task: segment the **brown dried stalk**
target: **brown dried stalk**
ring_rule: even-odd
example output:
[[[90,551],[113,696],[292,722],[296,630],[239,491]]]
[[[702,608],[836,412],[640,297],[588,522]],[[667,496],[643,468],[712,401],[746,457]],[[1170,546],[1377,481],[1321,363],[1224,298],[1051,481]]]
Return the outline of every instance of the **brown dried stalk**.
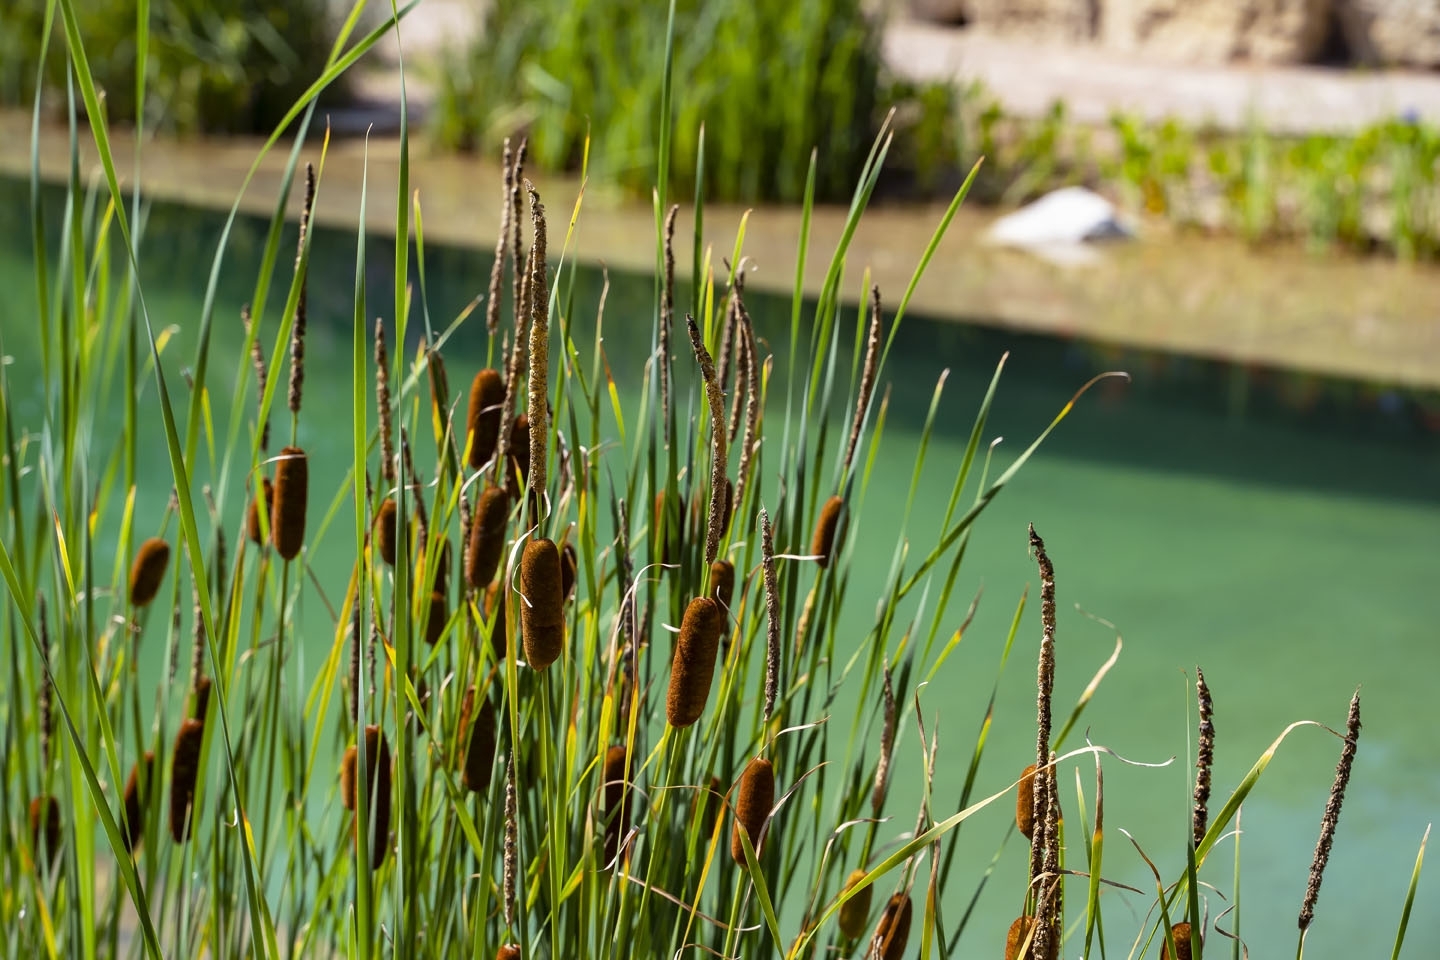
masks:
[[[305,253],[316,186],[315,172],[312,164],[306,163],[306,193],[300,221],[295,268],[296,272],[301,273],[299,292],[291,339],[291,367],[288,397],[288,405],[293,417],[298,417],[301,405],[304,375],[304,339],[306,330],[308,271],[305,267]]]
[[[686,320],[691,344],[702,372],[711,416],[711,448],[712,456],[710,494],[706,547],[704,562],[708,565],[716,559],[725,523],[725,484],[728,467],[723,398],[711,357],[703,342],[699,328],[693,318],[687,314]]]
[[[1045,876],[1044,861],[1050,846],[1047,831],[1054,778],[1050,766],[1051,702],[1055,671],[1054,642],[1056,621],[1054,571],[1042,540],[1035,531],[1032,523],[1029,528],[1029,543],[1035,555],[1041,580],[1042,639],[1037,668],[1037,752],[1034,779],[1034,834],[1032,840],[1030,877],[1032,888]],[[1037,915],[1041,920],[1036,930],[1035,956],[1046,956],[1050,938],[1046,914],[1037,907]],[[1037,896],[1044,897],[1043,886]]]
[[[871,800],[872,818],[881,818],[888,787],[896,724],[896,704],[893,692],[891,672],[886,664],[883,669],[882,697],[883,701],[883,720],[880,747]]]
[[[772,715],[778,692],[780,677],[780,612],[774,554],[773,532],[767,512],[763,506],[760,511],[760,518],[762,537],[762,571],[766,597],[767,623],[767,658],[764,717],[767,722]]]
[[[1199,718],[1197,757],[1193,815],[1193,843],[1198,849],[1206,832],[1208,820],[1208,800],[1210,794],[1214,747],[1213,706],[1211,696],[1202,671],[1197,664],[1197,694]]]
[[[737,506],[744,503],[744,494],[752,469],[759,431],[761,396],[761,385],[756,341],[752,323],[741,299],[736,302],[745,343],[744,356],[748,370],[746,378],[748,387],[747,391],[744,435],[741,444],[740,460],[734,502]]]
[[[530,427],[530,468],[528,474],[528,484],[532,497],[532,522],[536,519],[546,487],[546,452],[548,440],[548,288],[546,284],[546,258],[547,232],[544,207],[533,185],[526,179],[525,186],[530,198],[533,230],[530,279],[530,334],[529,343],[530,361],[527,414]]]
[[[842,477],[849,474],[873,392],[878,367],[882,320],[881,302],[879,288],[873,285],[871,301],[872,314],[867,341],[867,346],[860,387],[845,456]]]
[[[251,350],[252,364],[255,371],[257,383],[257,415],[260,419],[258,426],[260,437],[260,449],[265,452],[268,448],[269,432],[268,418],[264,417],[264,395],[268,379],[266,362],[257,333],[251,342]],[[249,304],[244,304],[241,309],[241,320],[248,335],[251,331],[252,321]]]
[[[387,487],[393,487],[396,483],[395,451],[389,382],[389,363],[383,319],[377,317],[375,328],[375,348],[377,405],[382,453],[382,476]]]
[[[1361,730],[1360,711],[1360,696],[1358,688],[1350,703],[1342,752],[1336,768],[1336,773],[1322,819],[1321,832],[1313,857],[1306,890],[1297,924],[1303,933],[1314,919],[1314,910],[1327,864],[1358,744],[1358,738]]]
[[[501,303],[501,293],[510,227],[510,199],[513,188],[513,160],[510,140],[507,136],[504,141],[502,161],[503,172],[501,222],[487,295],[486,322],[488,335],[493,339],[498,329]]]
[[[664,444],[667,450],[672,442],[672,418],[670,334],[674,312],[673,301],[675,265],[673,245],[675,222],[679,207],[674,204],[667,213],[664,226],[664,280],[661,297],[660,326],[658,337],[659,345],[659,373],[661,401],[660,407],[664,434]]]

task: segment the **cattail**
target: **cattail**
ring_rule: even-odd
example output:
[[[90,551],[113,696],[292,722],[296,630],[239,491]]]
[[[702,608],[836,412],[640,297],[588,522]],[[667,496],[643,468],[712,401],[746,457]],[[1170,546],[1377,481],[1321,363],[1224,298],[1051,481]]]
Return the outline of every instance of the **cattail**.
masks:
[[[373,526],[373,539],[384,562],[391,567],[395,565],[398,534],[397,530],[398,508],[394,499],[387,497],[381,504],[376,514]]]
[[[389,367],[383,319],[377,318],[375,329],[375,344],[377,411],[379,419],[382,459],[382,476],[386,484],[392,486],[396,483],[395,452],[391,414],[391,398],[389,388]]]
[[[501,584],[492,584],[486,589],[484,613],[487,619],[491,620],[490,642],[497,661],[503,661],[507,653],[506,632],[506,618],[504,598],[501,592]]]
[[[873,885],[865,887],[840,906],[838,922],[844,936],[851,939],[858,939],[864,935],[872,901]],[[851,891],[866,875],[865,869],[856,869],[848,876],[841,893]]]
[[[1322,819],[1321,832],[1313,857],[1307,886],[1298,921],[1300,931],[1305,932],[1313,920],[1314,910],[1327,864],[1358,744],[1358,737],[1361,731],[1360,712],[1360,695],[1357,689],[1350,704],[1343,747]]]
[[[530,323],[528,397],[528,415],[530,447],[528,484],[537,501],[544,496],[546,485],[546,451],[548,440],[548,287],[546,283],[546,232],[545,209],[532,184],[527,179],[524,186],[530,197],[533,224]]]
[[[896,722],[896,705],[889,666],[885,665],[883,669],[882,699],[883,705],[883,719],[879,757],[877,763],[871,800],[872,816],[878,819],[882,814],[885,798],[888,791],[889,776],[894,743]]]
[[[442,440],[445,434],[450,433],[448,428],[449,408],[448,379],[443,358],[439,352],[424,343],[428,381],[432,402],[432,413],[442,426],[441,436],[437,436],[437,452],[443,454]]]
[[[718,373],[722,384],[726,381],[726,371],[731,353],[735,355],[735,368],[727,437],[732,444],[737,440],[743,419],[745,403],[749,391],[748,386],[749,365],[745,354],[748,344],[740,329],[732,298],[731,308],[727,312],[727,321],[725,329],[725,341],[722,345],[722,356]]]
[[[504,553],[509,504],[507,493],[503,488],[493,486],[486,489],[478,499],[472,520],[467,548],[466,567],[467,584],[474,589],[484,589],[493,581]]]
[[[758,442],[761,406],[761,393],[762,389],[756,343],[753,327],[744,305],[743,298],[737,295],[737,310],[740,322],[740,329],[744,335],[745,348],[743,352],[748,371],[746,376],[747,388],[745,426],[741,447],[735,503],[743,504],[745,490],[749,479]]]
[[[732,832],[731,847],[732,859],[741,866],[747,865],[742,834],[748,838],[758,859],[762,830],[773,806],[775,786],[773,766],[769,760],[756,757],[749,762],[740,780],[735,809],[735,822]]]
[[[702,372],[711,419],[711,486],[707,530],[705,560],[707,564],[715,560],[726,523],[725,519],[728,458],[723,397],[711,357],[703,342],[700,330],[693,317],[687,315],[687,328],[694,353]],[[733,490],[730,495],[733,500]]]
[[[1043,862],[1049,845],[1044,826],[1049,809],[1049,793],[1054,776],[1048,764],[1050,754],[1051,706],[1055,666],[1054,643],[1056,622],[1054,570],[1042,540],[1035,531],[1032,523],[1029,527],[1029,544],[1035,554],[1041,581],[1042,638],[1037,669],[1037,743],[1036,765],[1033,775],[1032,840],[1030,878],[1032,888],[1037,885],[1043,873]],[[1050,946],[1049,925],[1044,911],[1036,911],[1042,921],[1037,929],[1037,953],[1043,956]]]
[[[504,944],[497,949],[496,960],[520,960],[521,954],[519,947],[514,944]]]
[[[605,819],[604,863],[608,864],[615,861],[620,851],[620,844],[629,828],[628,787],[626,779],[626,748],[620,744],[609,747],[605,757],[603,794],[604,798],[603,815]]]
[[[61,814],[59,804],[53,796],[43,795],[31,800],[28,811],[30,836],[32,848],[38,860],[42,850],[47,862],[52,868],[60,853],[61,847]]]
[[[720,559],[711,564],[710,572],[710,597],[723,611],[728,612],[731,606],[735,582],[735,570],[732,562],[725,559]]]
[[[565,624],[559,552],[554,542],[548,539],[537,539],[526,544],[521,561],[521,589],[525,599],[521,606],[522,642],[527,662],[532,669],[543,670],[559,658],[563,645]]]
[[[828,567],[835,542],[837,529],[844,500],[837,495],[828,499],[822,508],[814,530],[810,553],[816,557],[817,561],[822,568]]]
[[[429,603],[429,609],[426,621],[425,640],[431,647],[439,642],[444,633],[448,620],[448,611],[446,595],[438,591],[434,591],[430,594]]]
[[[778,694],[780,681],[781,654],[780,635],[780,614],[777,576],[775,567],[773,533],[767,511],[762,507],[760,511],[760,518],[762,537],[762,573],[766,598],[767,620],[767,667],[766,671],[764,717],[767,722],[771,717]]]
[[[1016,800],[1016,824],[1021,833],[1029,840],[1033,838],[1035,823],[1035,778],[1036,764],[1030,764],[1022,772]]]
[[[174,742],[172,759],[170,806],[170,824],[171,834],[175,842],[182,844],[188,840],[191,832],[191,811],[199,770],[199,758],[204,731],[203,721],[188,717],[182,722]]]
[[[209,677],[201,676],[195,680],[191,694],[188,715],[192,718],[204,722],[207,714],[208,704],[212,688],[212,681]]]
[[[264,546],[267,541],[261,518],[262,514],[268,519],[271,512],[271,505],[273,501],[273,485],[269,477],[262,477],[262,485],[250,502],[247,509],[246,532],[250,540],[260,546]]]
[[[882,914],[870,944],[869,956],[883,960],[899,960],[903,956],[908,939],[912,918],[913,907],[910,895],[903,893],[896,893],[889,900]]]
[[[531,455],[530,440],[530,425],[528,416],[522,412],[514,421],[511,427],[506,472],[506,484],[512,498],[518,499],[522,488],[528,481]]]
[[[435,559],[434,581],[429,585],[433,591],[448,596],[448,579],[451,566],[451,545],[448,537],[442,537],[434,551]],[[416,559],[414,582],[417,588],[424,588],[427,584],[427,559],[431,553],[428,541],[420,551]]]
[[[414,465],[413,454],[406,429],[401,427],[401,453],[404,469],[404,474],[407,480],[407,488],[415,492],[414,503],[417,532],[417,541],[422,549],[428,538],[429,522],[422,493],[423,485],[420,476]]]
[[[514,160],[507,183],[509,195],[508,202],[510,206],[509,222],[512,230],[511,249],[512,278],[514,306],[518,318],[522,308],[523,296],[523,285],[525,271],[521,270],[522,254],[521,186],[528,148],[528,137],[522,137],[514,154]]]
[[[122,839],[128,853],[143,841],[144,817],[155,786],[155,756],[153,751],[146,751],[142,759],[134,764],[127,779],[123,794],[124,819]]]
[[[666,706],[668,723],[677,728],[691,726],[703,715],[714,674],[720,635],[725,623],[724,611],[710,597],[697,597],[690,601],[684,613],[678,640],[674,649]]]
[[[472,685],[467,690],[462,701],[460,720],[461,741],[464,745],[461,782],[464,787],[476,793],[484,793],[488,788],[491,780],[497,740],[497,728],[494,708],[488,699],[479,698],[478,711],[476,705],[477,689]]]
[[[664,279],[661,294],[660,327],[658,333],[660,396],[664,446],[669,449],[672,439],[671,362],[670,335],[674,314],[674,275],[675,263],[673,245],[676,216],[680,207],[673,204],[667,214],[664,226]]]
[[[1034,925],[1035,918],[1029,914],[1016,919],[1010,927],[1007,935],[1006,952],[1006,960],[1035,960],[1035,944],[1033,939],[1022,955],[1021,948]],[[1047,960],[1054,960],[1058,953],[1058,946],[1052,941]]]
[[[138,550],[130,572],[129,584],[131,604],[136,607],[143,607],[149,604],[157,594],[166,571],[170,555],[170,547],[166,541],[159,538],[150,538],[143,542]]]
[[[845,455],[842,474],[849,473],[864,423],[877,375],[882,319],[879,287],[875,284],[872,288],[872,314],[868,334],[866,352],[860,386]]]
[[[308,270],[305,265],[307,240],[314,199],[316,183],[313,165],[306,163],[306,193],[300,221],[295,269],[300,274],[300,283],[291,341],[291,370],[288,397],[288,407],[293,416],[298,416],[301,405],[304,375],[304,341],[307,319],[307,306]],[[286,559],[293,559],[282,551]]]
[[[562,596],[566,602],[570,600],[574,591],[578,574],[578,554],[574,545],[568,542],[563,545],[560,555]]]
[[[369,811],[373,828],[370,834],[371,870],[378,869],[384,861],[388,849],[391,808],[391,756],[386,738],[376,724],[365,727],[365,746],[368,775],[365,779],[369,799]],[[356,773],[358,758],[358,748],[353,745],[347,749],[342,768],[342,799],[346,800],[347,809],[358,809],[356,790],[359,778]],[[357,820],[354,827],[357,844],[359,824]]]
[[[518,864],[518,821],[515,764],[513,752],[508,756],[504,809],[504,830],[502,864],[502,902],[505,925],[509,927],[513,926]]]
[[[512,150],[508,136],[504,141],[502,165],[502,199],[501,222],[487,295],[486,314],[487,333],[493,340],[499,324],[504,267],[510,223],[510,196],[512,188]]]
[[[270,526],[273,544],[282,558],[288,561],[298,556],[304,541],[308,487],[308,462],[305,452],[298,447],[288,446],[281,450],[276,466]]]
[[[482,369],[474,378],[470,391],[467,421],[469,440],[468,464],[472,470],[478,470],[491,460],[494,455],[499,435],[502,410],[505,399],[505,385],[500,373],[493,369]]]
[[[1203,673],[1197,665],[1197,693],[1199,720],[1196,774],[1193,815],[1193,843],[1198,849],[1207,830],[1208,812],[1208,800],[1210,794],[1214,747],[1213,704]],[[1184,956],[1188,959],[1188,951]]]
[[[1049,766],[1045,777],[1046,803],[1044,820],[1037,833],[1043,833],[1044,840],[1038,888],[1036,896],[1036,916],[1042,920],[1035,937],[1035,952],[1037,956],[1054,957],[1057,953],[1062,934],[1061,924],[1064,890],[1059,868],[1060,840],[1060,813],[1057,788],[1054,776],[1055,755],[1052,751],[1048,758]]]
[[[1171,929],[1171,936],[1175,943],[1177,960],[1192,960],[1192,928],[1190,923],[1182,921],[1173,925]],[[1162,944],[1161,960],[1170,960],[1168,944]]]
[[[257,416],[263,418],[259,420],[260,450],[268,450],[269,430],[268,418],[264,418],[264,396],[268,380],[266,360],[257,334],[251,341],[251,352],[252,364],[255,371],[257,384]],[[241,309],[242,322],[248,334],[252,321],[249,304],[244,304]]]

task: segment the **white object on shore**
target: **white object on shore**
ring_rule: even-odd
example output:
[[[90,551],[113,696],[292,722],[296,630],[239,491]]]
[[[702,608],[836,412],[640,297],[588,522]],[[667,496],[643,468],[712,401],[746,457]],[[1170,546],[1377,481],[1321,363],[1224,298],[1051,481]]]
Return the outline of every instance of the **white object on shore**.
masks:
[[[1129,239],[1134,235],[1119,219],[1116,208],[1105,198],[1083,187],[1067,187],[1052,192],[993,223],[987,232],[987,241],[999,245],[1021,248],[1052,261],[1069,264],[1087,262],[1096,258],[1094,252],[1083,245],[1100,240]]]

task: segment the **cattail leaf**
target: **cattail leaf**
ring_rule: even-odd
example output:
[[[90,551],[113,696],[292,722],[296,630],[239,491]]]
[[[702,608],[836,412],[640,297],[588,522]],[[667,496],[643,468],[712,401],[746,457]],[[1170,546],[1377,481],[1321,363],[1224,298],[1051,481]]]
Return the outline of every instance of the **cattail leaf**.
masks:
[[[1403,907],[1392,955],[1392,960],[1399,960],[1409,921],[1423,864],[1426,847],[1431,830],[1431,825],[1427,825],[1421,841]]]

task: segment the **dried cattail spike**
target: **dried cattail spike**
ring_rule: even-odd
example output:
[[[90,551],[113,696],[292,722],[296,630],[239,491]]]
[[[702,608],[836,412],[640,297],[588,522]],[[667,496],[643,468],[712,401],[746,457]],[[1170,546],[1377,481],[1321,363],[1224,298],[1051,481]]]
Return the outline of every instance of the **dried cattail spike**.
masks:
[[[124,818],[122,837],[126,850],[131,851],[143,841],[144,817],[155,788],[155,754],[151,751],[146,751],[141,760],[134,764],[125,785],[123,796]]]
[[[1052,698],[1055,667],[1054,643],[1056,626],[1054,569],[1044,544],[1031,523],[1028,532],[1030,546],[1035,555],[1041,582],[1042,637],[1037,667],[1037,715],[1036,764],[1033,787],[1034,795],[1030,880],[1032,887],[1038,883],[1043,872],[1043,861],[1050,846],[1045,830],[1045,822],[1050,804],[1050,791],[1055,779],[1049,766]],[[1037,930],[1036,939],[1042,955],[1051,943],[1048,923],[1042,923]],[[1040,911],[1041,920],[1045,919],[1044,911]]]
[[[698,597],[691,600],[685,610],[678,639],[674,649],[666,706],[668,723],[677,728],[691,726],[703,715],[713,678],[720,636],[725,623],[724,611],[710,597]]]
[[[1208,821],[1208,800],[1210,794],[1214,747],[1213,705],[1210,693],[1202,672],[1197,665],[1197,692],[1199,723],[1197,747],[1196,782],[1194,792],[1193,823],[1193,844],[1198,848],[1206,833]]]
[[[194,719],[199,720],[203,723],[207,714],[208,704],[212,687],[212,681],[209,677],[199,676],[195,681],[190,700],[189,716]]]
[[[725,559],[715,560],[710,569],[710,596],[723,611],[729,611],[733,597],[735,581],[735,570],[732,562]]]
[[[867,340],[867,346],[860,386],[843,464],[843,473],[848,474],[852,465],[877,375],[882,319],[881,302],[879,288],[876,284],[872,289],[872,311]]]
[[[563,645],[565,624],[559,551],[552,539],[537,539],[527,543],[521,558],[521,590],[524,597],[521,606],[522,641],[527,663],[532,669],[543,670],[560,657]]]
[[[53,867],[61,852],[61,829],[60,806],[53,796],[43,795],[32,799],[29,808],[29,826],[32,849],[38,861],[43,853],[47,863]]]
[[[780,636],[780,614],[777,577],[774,556],[773,530],[766,510],[762,507],[760,511],[760,522],[762,537],[762,573],[766,599],[767,619],[767,662],[765,691],[764,718],[768,721],[771,717],[778,694],[780,682],[781,653]]]
[[[131,604],[136,607],[143,607],[149,604],[157,594],[167,569],[170,555],[170,547],[166,541],[159,538],[150,538],[143,542],[138,550],[131,569],[129,581]]]
[[[271,506],[273,499],[273,485],[269,477],[263,477],[261,488],[252,499],[248,505],[247,512],[246,533],[250,540],[260,546],[264,546],[267,540],[261,519],[262,511],[267,523],[271,512]]]
[[[546,231],[545,209],[532,184],[527,180],[523,183],[530,197],[533,227],[530,286],[531,290],[528,395],[527,409],[530,438],[530,447],[528,484],[537,502],[544,496],[546,484],[546,452],[549,428],[548,415],[548,287],[546,281]]]
[[[1016,919],[1010,927],[1007,935],[1006,952],[1006,960],[1034,960],[1034,943],[1033,938],[1022,954],[1021,948],[1034,925],[1034,916],[1026,915]],[[1054,960],[1058,953],[1057,947],[1052,939],[1048,960]]]
[[[389,385],[389,366],[383,319],[377,318],[375,328],[375,346],[377,409],[379,420],[382,460],[382,476],[386,484],[392,486],[396,483],[395,451]]]
[[[467,690],[462,701],[459,730],[463,748],[461,784],[472,792],[483,793],[488,789],[492,777],[497,738],[496,714],[489,699],[480,698],[477,711],[477,689],[472,685]]]
[[[711,417],[711,477],[705,560],[707,564],[715,561],[724,529],[729,523],[725,520],[728,455],[723,397],[712,359],[704,344],[700,330],[693,317],[687,315],[687,328],[694,353],[701,370]],[[733,501],[733,490],[729,496]]]
[[[822,568],[828,567],[834,546],[843,503],[843,499],[837,495],[829,498],[823,506],[815,527],[810,551]]]
[[[1171,927],[1171,934],[1175,943],[1177,960],[1192,960],[1192,928],[1190,922],[1178,922]],[[1168,944],[1162,943],[1161,960],[1170,960]]]
[[[372,539],[376,546],[381,557],[386,564],[393,567],[396,561],[397,539],[398,508],[394,499],[386,497],[377,511],[373,525]]]
[[[561,563],[562,595],[566,603],[570,600],[574,591],[578,575],[578,555],[575,546],[567,541],[561,550]]]
[[[913,907],[910,895],[903,893],[897,893],[890,898],[882,914],[871,941],[869,955],[880,960],[899,960],[903,955],[908,939],[912,918]]]
[[[605,757],[603,791],[604,800],[603,815],[605,820],[604,863],[609,864],[615,861],[620,851],[620,844],[629,828],[628,785],[626,778],[626,748],[620,744],[609,747]]]
[[[1358,744],[1358,737],[1361,731],[1360,712],[1360,697],[1358,689],[1350,702],[1344,743],[1331,790],[1322,819],[1321,832],[1314,854],[1298,924],[1303,934],[1313,920],[1314,910],[1327,864]]]
[[[286,446],[280,453],[276,466],[271,518],[272,541],[277,551],[284,560],[293,560],[299,553],[304,543],[308,490],[308,462],[305,452],[298,447]]]
[[[1029,840],[1033,837],[1035,822],[1035,778],[1036,764],[1030,764],[1022,772],[1016,803],[1016,824],[1021,833]]]
[[[674,307],[674,272],[675,264],[673,244],[676,217],[679,207],[677,203],[671,207],[666,216],[664,227],[664,281],[661,294],[660,328],[658,334],[660,370],[660,408],[663,425],[665,448],[670,448],[672,422],[670,329],[673,325]]]
[[[897,711],[889,665],[884,665],[883,670],[882,699],[883,717],[880,747],[871,799],[872,816],[878,819],[882,816],[884,802],[887,795],[896,728]]]
[[[519,947],[514,944],[504,944],[497,949],[496,960],[520,960],[521,954]]]
[[[492,459],[497,445],[505,396],[504,380],[499,372],[493,369],[483,369],[475,375],[470,391],[467,418],[469,445],[468,464],[472,470],[479,470]]]
[[[434,591],[430,594],[428,615],[426,619],[425,640],[430,646],[434,646],[440,640],[443,635],[449,619],[446,595],[438,591]]]
[[[507,520],[509,512],[509,499],[504,489],[491,486],[481,494],[475,508],[467,546],[466,567],[467,584],[474,589],[484,589],[493,581],[504,553]]]
[[[388,850],[391,809],[391,756],[386,738],[376,724],[365,727],[365,746],[368,775],[365,779],[368,792],[370,821],[373,826],[370,837],[371,870],[378,869],[384,861]],[[360,778],[355,773],[358,760],[358,749],[352,745],[347,751],[345,764],[348,769],[349,808],[357,809],[355,790]],[[342,794],[346,788],[344,772],[342,769]],[[357,819],[354,825],[357,844],[359,824]]]
[[[508,136],[504,141],[502,165],[502,204],[501,221],[491,273],[487,296],[486,313],[487,334],[493,339],[498,329],[501,303],[501,290],[510,224],[510,198],[512,187],[512,150]]]
[[[518,816],[514,752],[508,757],[505,790],[504,815],[504,832],[502,862],[502,905],[506,927],[513,926],[518,864]]]
[[[356,783],[357,747],[353,743],[347,747],[342,760],[341,780],[340,784],[342,804],[348,810],[354,810],[356,806]]]
[[[846,938],[857,939],[864,935],[872,901],[873,885],[865,887],[840,906],[838,922],[840,929]],[[848,892],[858,884],[866,875],[865,869],[856,869],[850,874],[845,883],[842,892]]]
[[[258,334],[251,341],[251,355],[257,383],[257,416],[263,416],[264,396],[268,380],[267,365]],[[260,448],[263,452],[268,449],[269,429],[268,417],[260,420],[258,427],[260,435]],[[248,334],[252,321],[249,304],[244,304],[241,309],[242,322]]]
[[[484,613],[487,619],[491,620],[490,644],[497,661],[503,661],[507,653],[505,604],[500,584],[492,584],[486,589]]]
[[[203,721],[188,718],[182,722],[175,740],[172,755],[170,806],[170,827],[172,837],[176,843],[184,844],[191,834],[191,811],[199,770],[199,758],[204,731]]]
[[[444,428],[449,412],[448,377],[442,355],[427,344],[425,350],[428,382],[432,401],[432,411],[442,425],[442,436],[437,436],[437,445],[442,441]]]
[[[291,371],[289,384],[288,405],[293,416],[298,416],[300,410],[304,375],[304,338],[306,333],[308,288],[308,269],[304,268],[305,251],[314,199],[316,182],[313,164],[306,164],[306,193],[300,221],[295,270],[301,274],[299,292],[291,339]]]
[[[733,860],[743,867],[746,863],[742,834],[747,837],[758,858],[759,854],[762,830],[774,804],[775,783],[773,766],[769,760],[757,757],[751,760],[743,773],[739,784],[735,810],[735,823],[732,831],[731,850]]]

